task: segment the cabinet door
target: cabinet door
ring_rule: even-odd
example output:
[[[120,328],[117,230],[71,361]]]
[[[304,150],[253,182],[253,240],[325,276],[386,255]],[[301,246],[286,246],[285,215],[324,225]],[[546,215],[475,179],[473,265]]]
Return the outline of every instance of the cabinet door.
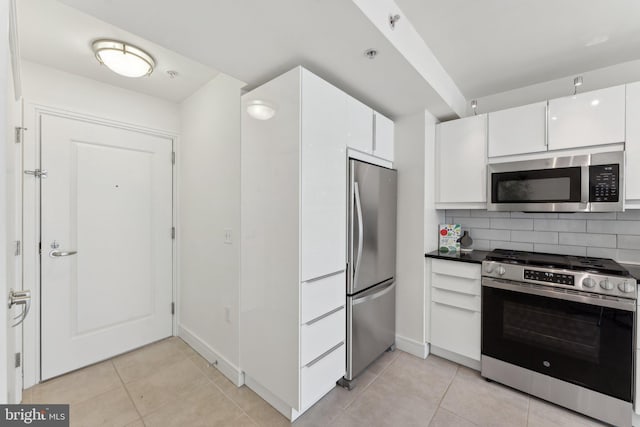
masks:
[[[546,151],[546,123],[547,101],[495,112],[488,114],[488,157],[494,157]]]
[[[640,133],[640,82],[627,85],[626,124],[626,141],[625,145],[626,157],[626,173],[625,188],[626,194],[625,199],[628,201],[634,201],[636,205],[640,204],[640,166]]]
[[[550,150],[565,149],[624,142],[625,138],[625,85],[593,91],[549,101],[548,143]]]
[[[369,107],[352,97],[345,94],[346,99],[347,147],[369,154],[373,154],[373,110]]]
[[[321,276],[344,270],[346,262],[346,190],[347,186],[346,133],[345,94],[336,88],[304,69],[302,79],[301,171],[301,280],[305,281]]]
[[[377,112],[374,112],[374,125],[373,154],[378,157],[382,158],[389,161],[393,161],[394,155],[394,122]]]
[[[481,316],[480,312],[463,307],[459,307],[436,301],[432,301],[431,311],[431,344],[435,346],[480,362],[481,346]]]
[[[461,204],[486,203],[486,166],[487,152],[486,115],[480,115],[442,123],[436,127],[436,165],[437,169],[436,182],[436,204]]]

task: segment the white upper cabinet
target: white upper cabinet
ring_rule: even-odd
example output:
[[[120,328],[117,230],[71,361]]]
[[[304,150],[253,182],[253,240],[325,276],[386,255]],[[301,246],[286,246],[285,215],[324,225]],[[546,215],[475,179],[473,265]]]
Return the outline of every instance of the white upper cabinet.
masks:
[[[302,76],[301,165],[301,277],[303,281],[309,280],[344,269],[346,261],[346,181],[346,133],[347,123],[345,95],[338,89],[304,69]]]
[[[547,151],[546,138],[546,124],[547,102],[545,101],[523,106],[490,113],[488,115],[488,157],[495,157]]]
[[[347,129],[347,147],[369,154],[373,154],[373,110],[353,97],[346,95],[346,114],[348,126]]]
[[[436,182],[436,208],[473,208],[482,209],[486,201],[486,172],[487,150],[487,116],[485,114],[442,123],[436,126],[436,165],[437,169]]]
[[[626,142],[625,146],[626,156],[626,176],[625,185],[627,208],[640,208],[640,109],[640,81],[627,85],[626,90]]]
[[[374,112],[374,130],[373,151],[373,155],[393,162],[394,154],[394,125],[393,121],[377,112]]]
[[[548,145],[550,150],[577,148],[598,145],[625,142],[625,85],[613,87],[579,94],[557,99],[549,100]]]
[[[348,148],[389,161],[393,161],[394,143],[394,124],[391,120],[380,114],[351,96],[344,94],[346,101],[346,112],[347,126],[346,130],[347,144]]]

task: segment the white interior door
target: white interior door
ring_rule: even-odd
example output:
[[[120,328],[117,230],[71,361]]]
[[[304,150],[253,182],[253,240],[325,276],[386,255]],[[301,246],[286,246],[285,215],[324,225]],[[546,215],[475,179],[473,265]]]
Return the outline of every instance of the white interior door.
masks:
[[[41,352],[42,380],[47,379],[163,338],[172,334],[171,304],[172,300],[172,141],[166,138],[79,120],[43,114],[40,119],[41,165],[48,177],[41,179]]]

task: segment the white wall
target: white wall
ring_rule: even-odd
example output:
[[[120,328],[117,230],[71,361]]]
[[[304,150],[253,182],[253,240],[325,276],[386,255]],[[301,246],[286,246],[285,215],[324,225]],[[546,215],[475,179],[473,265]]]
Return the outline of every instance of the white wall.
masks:
[[[39,64],[23,60],[21,71],[23,94],[26,103],[35,103],[70,111],[135,125],[178,135],[180,128],[180,117],[178,104],[168,101],[106,84]]]
[[[240,88],[245,84],[222,73],[180,104],[180,112],[182,129],[181,148],[178,160],[179,166],[179,199],[180,221],[178,229],[179,240],[180,284],[179,317],[180,335],[212,362],[218,360],[218,367],[229,376],[237,369],[239,362],[239,329],[238,324],[239,278],[240,196]],[[224,229],[231,229],[233,244],[224,244]],[[228,308],[229,320],[225,315]]]
[[[425,291],[425,251],[433,249],[427,243],[424,237],[433,234],[433,226],[437,227],[439,217],[434,208],[434,197],[433,193],[435,118],[427,112],[421,112],[416,114],[398,119],[395,123],[395,150],[394,165],[398,170],[398,190],[397,269],[397,309],[396,342],[399,348],[422,357],[426,356],[425,303],[427,295]]]

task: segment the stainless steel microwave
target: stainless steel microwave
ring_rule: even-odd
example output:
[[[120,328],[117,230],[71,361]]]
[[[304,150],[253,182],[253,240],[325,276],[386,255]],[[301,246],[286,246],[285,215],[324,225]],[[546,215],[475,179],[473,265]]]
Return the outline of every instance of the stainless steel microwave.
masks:
[[[488,197],[487,210],[492,211],[557,212],[611,212],[624,210],[624,151],[612,152],[491,164],[488,165]]]

